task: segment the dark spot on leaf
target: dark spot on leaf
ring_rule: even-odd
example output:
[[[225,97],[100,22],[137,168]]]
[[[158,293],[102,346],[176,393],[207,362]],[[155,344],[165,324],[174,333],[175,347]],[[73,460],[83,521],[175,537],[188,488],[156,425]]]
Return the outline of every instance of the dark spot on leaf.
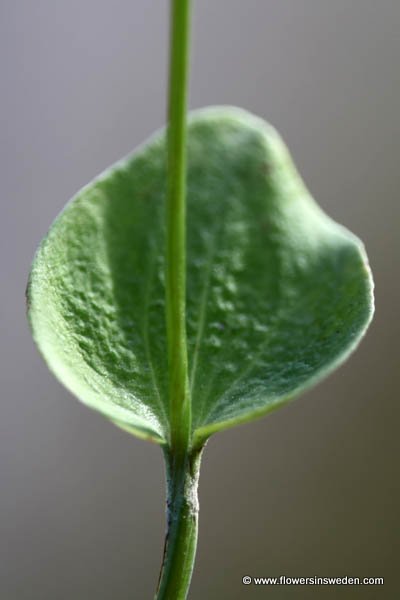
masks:
[[[270,164],[266,162],[264,162],[261,166],[261,173],[264,175],[270,176],[272,172],[272,168]]]

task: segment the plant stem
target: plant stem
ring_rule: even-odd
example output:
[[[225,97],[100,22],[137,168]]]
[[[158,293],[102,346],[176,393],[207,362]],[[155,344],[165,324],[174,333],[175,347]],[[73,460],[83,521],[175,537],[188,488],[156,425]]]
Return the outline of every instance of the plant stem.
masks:
[[[169,377],[169,411],[170,435],[169,446],[164,449],[167,479],[167,530],[162,567],[156,596],[156,600],[185,600],[189,589],[197,543],[198,519],[198,507],[197,490],[201,451],[190,452],[191,432],[191,403],[189,390],[186,333],[186,159],[187,129],[186,125],[188,68],[189,62],[189,28],[191,0],[171,0],[171,23],[168,112],[167,211],[166,295],[167,330]]]
[[[186,143],[187,82],[188,81],[190,0],[171,0],[170,66],[169,71],[168,125],[167,229],[166,305],[169,370],[170,442],[172,452],[182,453],[188,449],[191,426],[191,410],[188,379],[188,365],[187,360],[185,299],[186,291]]]
[[[198,521],[198,499],[197,492],[201,455],[201,451],[197,451],[191,454],[177,456],[166,450],[165,457],[167,480],[167,532],[165,544],[163,564],[156,596],[156,600],[185,600],[189,589],[197,545]]]

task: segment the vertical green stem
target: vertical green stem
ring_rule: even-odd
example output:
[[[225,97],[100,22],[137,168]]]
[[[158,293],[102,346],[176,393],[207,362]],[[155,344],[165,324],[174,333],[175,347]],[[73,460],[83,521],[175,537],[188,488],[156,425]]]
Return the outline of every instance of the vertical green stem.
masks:
[[[187,89],[189,57],[190,0],[171,0],[171,21],[168,120],[167,234],[166,287],[167,335],[168,343],[170,445],[165,451],[167,479],[167,531],[162,569],[156,596],[157,600],[185,600],[189,589],[197,545],[198,515],[197,489],[200,460],[200,451],[190,452],[191,418],[191,409],[189,389],[186,337],[186,137]]]
[[[165,451],[165,458],[167,481],[167,534],[165,542],[164,557],[157,593],[156,600],[186,600],[190,584],[196,552],[198,527],[198,499],[197,492],[201,455],[201,451],[197,451],[190,454],[179,456],[174,455],[169,451]]]
[[[186,278],[186,124],[189,51],[190,0],[171,0],[170,68],[169,75],[168,124],[167,236],[166,303],[169,370],[170,431],[171,451],[181,453],[188,449],[191,424],[191,409],[189,395],[185,313]]]

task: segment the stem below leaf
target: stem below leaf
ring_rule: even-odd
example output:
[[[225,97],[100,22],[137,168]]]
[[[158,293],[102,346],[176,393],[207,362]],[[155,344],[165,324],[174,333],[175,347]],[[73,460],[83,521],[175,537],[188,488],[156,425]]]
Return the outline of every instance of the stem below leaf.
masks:
[[[185,600],[189,589],[196,552],[198,527],[198,513],[199,509],[197,492],[201,457],[201,450],[190,454],[176,455],[165,449],[165,458],[167,481],[167,530],[163,560],[156,600]]]

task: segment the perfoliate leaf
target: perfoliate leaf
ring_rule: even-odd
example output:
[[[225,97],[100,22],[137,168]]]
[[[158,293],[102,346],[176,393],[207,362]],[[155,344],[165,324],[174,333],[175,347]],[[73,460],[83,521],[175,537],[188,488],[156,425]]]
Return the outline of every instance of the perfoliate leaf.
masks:
[[[188,147],[187,244],[187,327],[194,443],[199,443],[214,432],[264,415],[316,383],[346,359],[364,334],[373,313],[372,280],[363,246],[357,238],[324,214],[307,192],[278,133],[263,121],[239,109],[221,107],[194,112],[190,117]],[[169,441],[164,285],[166,156],[165,134],[159,134],[131,156],[112,167],[78,193],[54,222],[33,263],[28,294],[30,320],[34,337],[50,369],[79,399],[129,431],[161,443]]]

